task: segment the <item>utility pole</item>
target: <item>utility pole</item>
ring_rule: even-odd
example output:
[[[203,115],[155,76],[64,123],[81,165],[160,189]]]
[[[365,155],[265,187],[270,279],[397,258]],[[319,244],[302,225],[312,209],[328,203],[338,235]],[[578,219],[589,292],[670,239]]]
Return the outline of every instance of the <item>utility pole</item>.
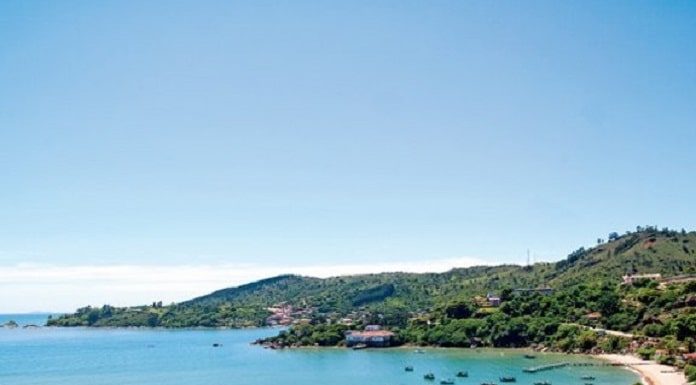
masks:
[[[527,249],[527,267],[531,266],[530,265],[530,251],[531,250]]]

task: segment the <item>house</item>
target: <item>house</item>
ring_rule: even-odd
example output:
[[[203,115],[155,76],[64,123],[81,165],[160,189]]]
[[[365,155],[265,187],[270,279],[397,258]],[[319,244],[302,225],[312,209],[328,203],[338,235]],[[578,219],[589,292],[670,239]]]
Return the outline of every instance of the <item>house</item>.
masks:
[[[487,301],[490,306],[492,307],[496,307],[500,306],[501,302],[501,301],[500,297],[491,293],[488,293],[487,297]]]
[[[586,314],[585,318],[586,317],[589,320],[597,320],[601,319],[602,315],[600,312],[593,312]]]
[[[348,331],[346,334],[346,346],[351,347],[361,344],[370,347],[387,347],[391,345],[395,333],[385,330],[381,330],[381,327],[373,328],[379,325],[369,325],[362,331]],[[370,330],[366,329],[372,326]]]
[[[627,285],[633,284],[635,281],[647,279],[648,280],[653,280],[658,281],[662,279],[661,274],[632,274],[628,273],[630,274],[625,275],[622,277],[623,281],[622,284]]]

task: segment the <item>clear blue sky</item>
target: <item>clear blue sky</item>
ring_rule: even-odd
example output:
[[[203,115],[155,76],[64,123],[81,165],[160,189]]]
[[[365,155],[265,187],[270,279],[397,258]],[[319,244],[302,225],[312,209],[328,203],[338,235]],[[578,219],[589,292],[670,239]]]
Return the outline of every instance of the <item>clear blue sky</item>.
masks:
[[[0,8],[0,266],[22,263],[81,264],[284,263],[288,265],[385,261],[412,261],[469,256],[491,262],[523,262],[528,248],[541,259],[555,259],[612,231],[623,231],[647,224],[694,229],[696,204],[696,3],[687,1],[464,2],[463,1],[334,2],[2,1]]]

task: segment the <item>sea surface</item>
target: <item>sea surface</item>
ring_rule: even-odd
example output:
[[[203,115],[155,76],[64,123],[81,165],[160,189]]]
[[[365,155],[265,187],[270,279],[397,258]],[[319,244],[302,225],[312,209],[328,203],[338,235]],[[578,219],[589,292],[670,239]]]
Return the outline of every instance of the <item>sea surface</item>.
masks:
[[[273,350],[249,344],[255,339],[277,333],[278,329],[203,330],[45,328],[0,328],[0,385],[129,385],[274,385],[283,384],[324,385],[439,385],[441,379],[454,378],[456,384],[499,383],[498,376],[516,376],[516,385],[532,385],[536,381],[548,380],[555,385],[582,385],[587,382],[579,378],[585,375],[595,376],[594,385],[632,385],[639,379],[635,374],[620,368],[604,366],[571,366],[535,374],[522,373],[522,368],[557,362],[578,362],[602,363],[587,357],[552,354],[539,354],[536,359],[524,359],[524,351],[495,349],[423,349],[424,353],[416,353],[413,348],[370,349],[356,351],[343,348],[313,348]],[[32,315],[22,319],[14,318],[20,324],[44,323],[46,315]],[[432,371],[437,377],[436,381],[425,381],[422,375]],[[455,374],[461,370],[469,371],[469,378],[455,378]],[[405,365],[413,365],[414,372],[404,371]],[[12,317],[2,315],[0,324]]]

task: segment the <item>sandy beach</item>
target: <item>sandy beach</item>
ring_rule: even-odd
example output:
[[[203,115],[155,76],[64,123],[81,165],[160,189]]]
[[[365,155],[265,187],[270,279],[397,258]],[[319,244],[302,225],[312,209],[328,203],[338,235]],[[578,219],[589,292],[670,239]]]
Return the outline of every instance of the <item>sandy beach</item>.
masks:
[[[622,364],[640,374],[645,385],[681,385],[688,384],[685,375],[681,372],[675,371],[675,368],[669,366],[658,364],[653,361],[646,361],[634,356],[613,354],[605,354],[598,357],[609,361],[616,364]]]

